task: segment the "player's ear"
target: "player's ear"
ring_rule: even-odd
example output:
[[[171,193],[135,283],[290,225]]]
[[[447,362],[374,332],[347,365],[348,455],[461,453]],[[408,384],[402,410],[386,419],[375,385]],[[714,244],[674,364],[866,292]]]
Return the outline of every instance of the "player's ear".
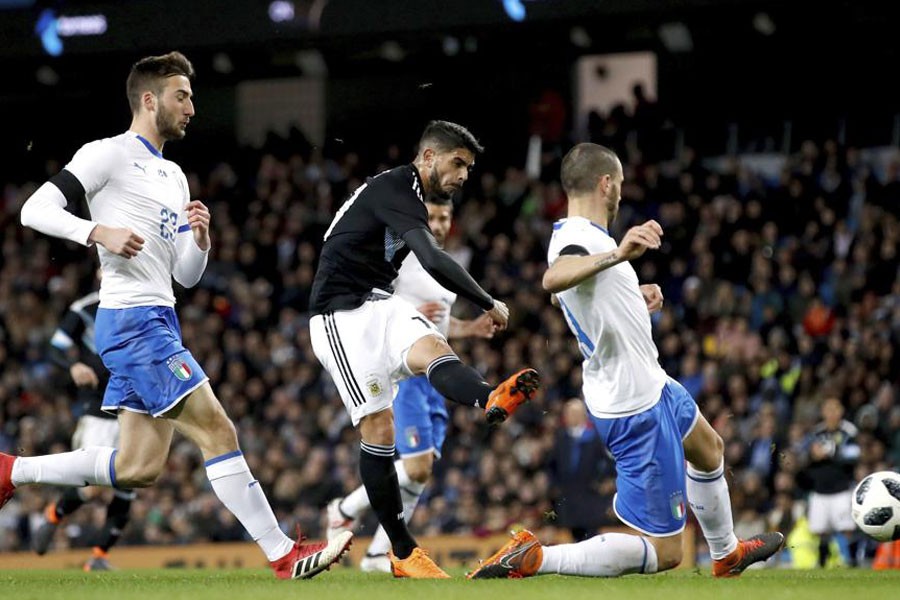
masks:
[[[141,97],[143,107],[149,112],[154,112],[156,109],[157,98],[155,94],[148,90],[143,93]]]
[[[437,153],[433,148],[429,147],[425,147],[422,153],[423,162],[429,166],[433,165],[435,157]]]
[[[604,174],[599,177],[597,185],[597,189],[605,196],[608,192],[612,182],[610,174]]]

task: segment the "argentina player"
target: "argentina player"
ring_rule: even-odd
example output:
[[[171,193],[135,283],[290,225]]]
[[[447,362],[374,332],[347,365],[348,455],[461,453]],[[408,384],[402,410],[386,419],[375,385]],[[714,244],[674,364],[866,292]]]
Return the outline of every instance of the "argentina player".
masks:
[[[470,574],[471,578],[517,577],[548,573],[613,577],[629,573],[654,573],[676,567],[682,560],[682,534],[686,521],[685,501],[689,502],[707,541],[713,561],[713,574],[718,577],[739,576],[750,564],[767,559],[780,548],[785,538],[779,533],[765,533],[742,541],[735,537],[728,487],[724,477],[723,443],[683,386],[667,375],[659,365],[649,314],[662,308],[663,296],[657,285],[640,285],[630,261],[661,245],[662,227],[654,220],[628,230],[618,245],[607,231],[617,215],[624,175],[621,163],[613,151],[595,144],[578,144],[563,159],[561,181],[568,198],[568,218],[555,222],[548,250],[548,267],[542,286],[555,297],[583,354],[583,395],[592,420],[616,461],[617,493],[612,506],[620,520],[643,535],[608,533],[574,544],[542,547],[536,537],[528,531],[518,532],[509,543]]]
[[[201,201],[190,200],[187,181],[180,167],[162,156],[164,142],[183,138],[194,111],[192,87],[193,66],[180,52],[141,59],[133,66],[125,84],[133,119],[128,132],[84,145],[64,169],[29,197],[21,211],[22,224],[46,234],[88,245],[97,244],[102,274],[95,328],[96,348],[111,375],[103,400],[103,410],[118,413],[120,436],[118,448],[94,446],[67,453],[34,457],[0,456],[0,508],[11,496],[16,486],[35,483],[69,486],[101,485],[122,489],[152,486],[164,468],[174,431],[178,431],[199,446],[213,490],[263,550],[278,578],[308,578],[328,568],[349,547],[350,532],[327,544],[295,543],[282,532],[261,487],[252,476],[238,444],[235,428],[211,389],[206,374],[183,344],[175,311],[172,278],[188,288],[196,284],[204,272],[211,243],[209,233],[210,213]],[[64,209],[84,199],[88,202],[91,220],[79,219]]]
[[[442,334],[407,301],[393,294],[393,283],[402,262],[411,251],[416,255],[424,269],[439,283],[480,307],[501,330],[508,324],[508,308],[485,292],[472,277],[439,247],[429,229],[425,198],[431,194],[449,197],[463,186],[476,157],[483,149],[468,129],[446,121],[431,121],[422,134],[414,162],[383,172],[361,185],[339,209],[327,231],[310,297],[310,338],[315,355],[331,376],[354,425],[360,427],[360,474],[375,513],[391,541],[390,566],[395,577],[449,578],[417,543],[407,528],[394,460],[395,438],[392,404],[394,383],[423,373],[443,396],[460,404],[483,409],[488,423],[502,422],[539,389],[539,376],[533,369],[524,368],[494,388],[473,369],[461,363]]]
[[[401,460],[394,462],[402,496],[405,521],[409,522],[431,475],[434,461],[439,458],[446,434],[448,415],[444,398],[429,382],[425,375],[399,381],[393,402],[396,448]],[[429,275],[414,254],[410,253],[403,262],[394,283],[395,294],[417,308],[448,339],[472,337],[492,338],[496,327],[486,313],[473,320],[457,319],[449,313],[458,295],[443,287]],[[327,510],[329,539],[356,526],[363,513],[371,507],[364,485],[344,497],[330,501]],[[443,247],[452,225],[453,205],[451,199],[431,195],[426,200],[429,227],[438,245]],[[389,558],[390,542],[383,528],[379,526],[359,567],[364,571],[392,571]]]

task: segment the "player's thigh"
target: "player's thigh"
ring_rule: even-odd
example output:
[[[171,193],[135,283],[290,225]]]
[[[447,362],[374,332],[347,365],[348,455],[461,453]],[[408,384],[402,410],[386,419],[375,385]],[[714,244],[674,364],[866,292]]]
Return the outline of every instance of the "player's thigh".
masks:
[[[698,410],[696,424],[684,440],[684,450],[686,459],[696,468],[701,471],[711,472],[719,468],[722,462],[724,454],[724,443],[720,436],[712,427],[702,414]]]
[[[388,328],[387,348],[391,361],[392,374],[396,379],[425,374],[428,367],[436,358],[454,354],[444,337],[433,323],[427,320],[410,302],[395,296],[385,302]]]
[[[174,430],[171,423],[162,419],[157,419],[145,414],[122,410],[119,414],[119,442],[116,459],[116,470],[118,479],[144,478],[158,475],[166,464]]]
[[[313,316],[310,321],[310,337],[314,353],[331,378],[354,426],[358,426],[365,417],[382,412],[391,407],[393,402],[394,386],[392,375],[394,359],[391,355],[387,340],[388,335],[387,300],[368,302],[357,309],[350,311],[337,311]]]

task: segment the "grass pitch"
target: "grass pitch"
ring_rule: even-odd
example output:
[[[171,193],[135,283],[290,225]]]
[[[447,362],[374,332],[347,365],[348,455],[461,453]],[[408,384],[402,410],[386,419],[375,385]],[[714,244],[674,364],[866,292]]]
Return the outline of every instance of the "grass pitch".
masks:
[[[883,600],[900,598],[900,571],[840,570],[815,571],[753,570],[734,580],[713,580],[707,571],[682,570],[650,576],[635,575],[614,579],[544,576],[521,580],[467,581],[460,570],[452,570],[453,579],[434,581],[395,580],[388,575],[363,573],[341,567],[308,581],[277,581],[265,570],[133,570],[98,574],[73,571],[0,571],[0,598],[13,600],[100,600],[111,597],[116,600],[149,599],[174,600],[273,600],[306,598],[320,600],[392,600],[411,599],[434,600],[574,600],[578,599],[605,600],[625,599],[698,600],[747,599]]]

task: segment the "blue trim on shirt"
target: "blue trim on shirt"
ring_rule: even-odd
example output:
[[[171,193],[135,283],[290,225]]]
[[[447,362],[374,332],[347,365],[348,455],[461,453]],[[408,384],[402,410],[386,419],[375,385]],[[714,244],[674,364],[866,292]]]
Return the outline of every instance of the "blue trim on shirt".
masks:
[[[581,327],[569,309],[559,296],[556,297],[559,299],[560,304],[576,332],[576,335],[580,343],[590,351],[585,353],[583,348],[582,351],[586,358],[588,357],[594,352],[595,346],[586,333]]]
[[[159,150],[151,143],[145,138],[137,133],[136,135],[137,139],[144,144],[144,145],[151,153],[160,158],[164,158],[160,150]]]
[[[186,232],[190,230],[190,226],[189,224],[185,224],[180,226],[179,226],[177,230],[177,233],[181,233]]]
[[[237,450],[213,458],[205,462],[205,467],[209,467],[220,462],[241,456],[243,451]]]
[[[611,237],[611,236],[608,230],[598,224],[591,221],[588,221],[592,226],[598,229],[607,235]],[[563,226],[567,219],[563,219],[558,221],[553,224],[553,230],[559,230]]]

